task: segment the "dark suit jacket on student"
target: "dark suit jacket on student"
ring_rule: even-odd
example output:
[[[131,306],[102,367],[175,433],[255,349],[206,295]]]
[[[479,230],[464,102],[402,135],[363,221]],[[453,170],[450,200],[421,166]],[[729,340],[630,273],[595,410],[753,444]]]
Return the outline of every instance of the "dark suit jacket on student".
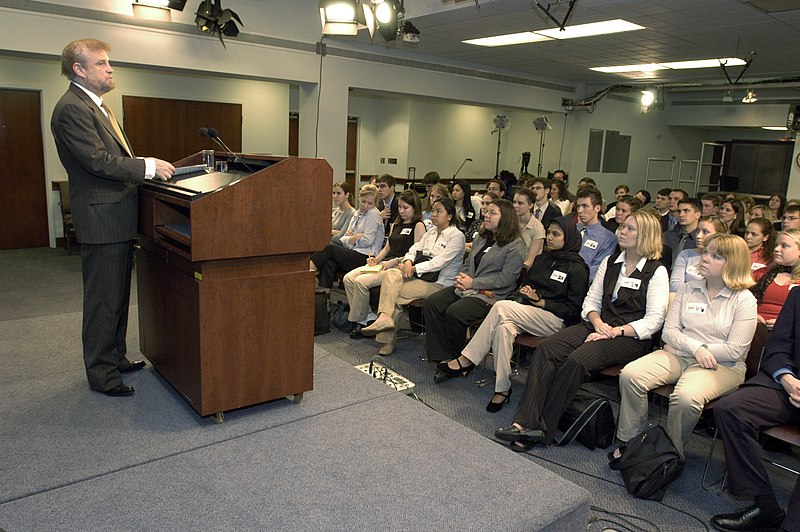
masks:
[[[390,235],[391,224],[394,222],[398,215],[398,195],[394,194],[391,199],[390,212],[391,213],[389,218],[383,221],[384,225],[384,231],[386,236]],[[385,207],[385,203],[382,199],[378,201],[377,208],[381,212]]]
[[[552,203],[548,202],[547,208],[545,210],[540,221],[544,227],[545,231],[547,230],[550,224],[553,219],[561,217],[562,215],[560,208],[556,206]]]
[[[755,376],[747,381],[745,385],[755,384],[776,389],[782,389],[781,385],[775,381],[772,376],[775,371],[787,365],[793,367],[795,375],[800,367],[800,329],[800,289],[792,289],[789,294],[777,319],[768,337],[762,359],[760,370]]]

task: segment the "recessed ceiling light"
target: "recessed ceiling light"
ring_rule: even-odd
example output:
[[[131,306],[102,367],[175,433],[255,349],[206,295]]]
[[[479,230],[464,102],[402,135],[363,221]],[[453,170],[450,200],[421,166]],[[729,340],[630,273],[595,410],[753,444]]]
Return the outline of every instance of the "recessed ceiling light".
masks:
[[[553,39],[531,32],[520,32],[522,33],[508,34],[467,40],[461,41],[465,43],[488,47],[512,45],[549,40]]]
[[[591,67],[590,70],[607,73],[643,72],[649,72],[666,69],[666,67],[656,64],[650,63],[652,64],[625,65],[604,67]]]
[[[619,19],[565,27],[564,32],[557,28],[486,37],[475,39],[464,40],[463,43],[485,46],[501,46],[536,42],[557,39],[566,39],[609,34],[644,29],[645,27]]]
[[[564,27],[564,31],[557,28],[542,30],[537,30],[536,33],[556,39],[566,39],[617,33],[645,29],[644,27],[621,19],[612,20]]]
[[[787,127],[785,126],[762,126],[762,129],[774,131],[787,131]]]

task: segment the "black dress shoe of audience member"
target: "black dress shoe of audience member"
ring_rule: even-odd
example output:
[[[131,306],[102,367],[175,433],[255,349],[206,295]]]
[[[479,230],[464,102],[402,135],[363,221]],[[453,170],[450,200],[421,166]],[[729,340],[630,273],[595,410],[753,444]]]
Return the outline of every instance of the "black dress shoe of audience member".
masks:
[[[131,385],[122,384],[113,388],[100,392],[109,396],[116,397],[129,396],[134,394],[135,390]]]
[[[146,366],[146,362],[142,360],[136,361],[128,361],[127,359],[123,359],[119,366],[119,371],[122,373],[131,373],[142,369]]]
[[[545,434],[542,430],[536,429],[523,429],[521,430],[513,424],[507,427],[500,428],[495,431],[495,437],[501,440],[514,442],[519,440],[540,442],[545,440]]]
[[[349,334],[350,338],[355,339],[365,338],[364,337],[364,336],[361,332],[363,325],[359,323],[355,323],[350,333]]]
[[[765,515],[758,506],[750,506],[731,513],[717,515],[711,518],[711,523],[717,530],[728,531],[753,531],[768,528],[780,528],[782,522],[786,514],[782,511],[776,515]]]

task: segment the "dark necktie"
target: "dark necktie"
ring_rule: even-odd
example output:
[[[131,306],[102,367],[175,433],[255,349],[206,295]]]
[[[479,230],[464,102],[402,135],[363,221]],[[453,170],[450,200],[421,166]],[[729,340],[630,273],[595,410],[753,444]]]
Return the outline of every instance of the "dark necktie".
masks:
[[[542,209],[537,207],[534,213],[535,217],[540,221],[541,221],[542,213]]]

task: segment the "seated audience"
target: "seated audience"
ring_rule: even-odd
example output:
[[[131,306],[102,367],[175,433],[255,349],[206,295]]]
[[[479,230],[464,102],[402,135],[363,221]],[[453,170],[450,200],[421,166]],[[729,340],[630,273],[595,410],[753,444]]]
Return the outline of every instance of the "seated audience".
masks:
[[[744,214],[745,209],[742,203],[736,199],[725,199],[721,204],[719,213],[728,226],[728,233],[743,237],[746,226]]]
[[[678,291],[680,287],[690,281],[703,279],[699,270],[699,265],[706,242],[711,235],[718,234],[727,233],[727,226],[720,216],[713,215],[701,217],[699,222],[695,240],[696,247],[692,249],[685,249],[676,257],[671,271],[670,280],[670,291],[671,295]]]
[[[541,222],[543,228],[549,227],[550,222],[555,218],[561,217],[563,214],[560,208],[550,202],[550,193],[552,189],[552,183],[548,179],[541,177],[537,177],[531,180],[530,187],[525,187],[533,192],[534,200],[532,210],[534,217]]]
[[[773,212],[776,219],[781,220],[786,206],[787,200],[785,195],[780,193],[775,193],[768,199],[767,205]]]
[[[507,190],[506,185],[502,179],[495,178],[491,180],[487,183],[486,192],[491,192],[496,194],[499,198],[503,199],[505,196]]]
[[[669,188],[663,188],[658,190],[656,194],[655,207],[659,212],[662,217],[669,213],[669,205],[671,189]]]
[[[332,192],[334,207],[332,211],[332,242],[337,244],[341,243],[337,236],[341,237],[346,230],[352,217],[356,210],[351,204],[353,200],[350,185],[344,181],[334,183]]]
[[[772,328],[790,292],[800,284],[800,229],[791,229],[783,231],[778,234],[774,251],[774,263],[772,267],[759,270],[755,272],[757,282],[752,290],[758,302],[758,319],[766,324],[768,328]]]
[[[737,195],[736,198],[743,204],[744,210],[745,224],[749,222],[749,214],[751,209],[756,205],[755,200],[751,196],[747,195]]]
[[[425,188],[426,193],[425,197],[427,198],[430,193],[433,186],[439,183],[440,179],[440,175],[435,171],[430,171],[425,174],[422,181]]]
[[[722,199],[718,194],[712,193],[706,193],[701,196],[702,212],[702,216],[709,216],[718,215],[720,206]]]
[[[744,238],[750,252],[751,262],[751,269],[754,275],[757,270],[767,267],[772,265],[776,238],[776,233],[773,224],[769,219],[763,218],[752,218],[746,227]]]
[[[775,216],[771,209],[766,205],[761,204],[757,204],[750,209],[749,220],[752,220],[756,218],[765,218],[771,222],[771,223],[775,221]]]
[[[383,223],[376,205],[378,192],[377,188],[372,185],[363,185],[359,192],[359,209],[352,218],[347,229],[340,239],[341,245],[329,244],[322,250],[311,255],[311,270],[318,272],[319,291],[329,293],[335,279],[337,271],[349,271],[366,263],[367,257],[377,255],[384,243]]]
[[[665,245],[669,246],[672,250],[672,255],[675,259],[684,249],[691,249],[696,247],[696,237],[699,220],[701,216],[702,208],[700,201],[692,198],[684,198],[678,202],[678,224],[671,230],[664,232],[663,236]]]
[[[487,192],[481,196],[480,205],[480,217],[472,222],[466,232],[466,250],[468,253],[471,249],[473,240],[478,236],[480,227],[484,220],[486,210],[491,203],[495,200],[500,199],[497,195],[491,192]]]
[[[786,514],[780,507],[761,457],[760,431],[774,426],[787,424],[800,426],[800,381],[798,371],[800,367],[800,291],[792,290],[767,339],[758,374],[747,381],[735,392],[719,400],[714,410],[714,417],[724,446],[730,493],[734,496],[752,498],[754,504],[730,513],[716,515],[710,519],[715,529],[725,531],[780,530],[797,532],[800,528],[800,480],[795,482]]]
[[[800,228],[800,205],[792,204],[787,204],[784,210],[783,216],[781,218],[780,228],[776,227],[776,230],[783,230]]]
[[[535,217],[531,211],[534,204],[534,193],[531,189],[521,188],[514,195],[514,209],[519,219],[520,235],[525,245],[526,253],[523,265],[524,268],[530,268],[536,256],[540,254],[543,248],[545,236],[545,231],[541,222]]]
[[[602,204],[602,198],[600,193],[596,188],[590,187],[579,189],[576,198],[576,211],[578,219],[577,229],[582,235],[582,245],[580,254],[590,269],[590,284],[601,262],[613,252],[617,244],[617,238],[600,223],[599,217]]]
[[[662,246],[660,218],[645,210],[640,210],[626,218],[619,235],[620,253],[604,259],[584,301],[581,315],[583,322],[566,328],[549,337],[538,346],[529,368],[525,392],[514,416],[514,423],[495,432],[497,438],[515,443],[517,449],[528,449],[538,442],[552,443],[560,419],[583,382],[594,372],[615,364],[625,364],[642,356],[652,348],[652,338],[662,327],[668,303],[668,277],[666,269],[659,261]]]
[[[455,211],[455,204],[450,197],[435,200],[431,213],[432,228],[426,232],[420,241],[412,245],[397,266],[385,271],[381,284],[381,290],[378,311],[378,317],[372,325],[360,329],[363,336],[377,336],[376,340],[384,345],[378,353],[382,355],[390,355],[394,349],[396,323],[402,311],[402,307],[415,299],[426,298],[444,288],[453,284],[455,275],[459,270],[463,260],[465,245],[464,235],[457,227],[457,217]]]
[[[573,209],[573,203],[569,198],[570,194],[567,186],[563,181],[553,180],[551,184],[550,200],[558,207],[563,215],[569,214]]]
[[[672,189],[669,194],[668,209],[668,214],[662,217],[663,232],[674,229],[679,223],[678,217],[679,201],[689,198],[689,194],[685,190],[679,189]]]
[[[547,251],[537,257],[528,271],[520,289],[508,300],[496,302],[459,357],[446,362],[439,363],[437,369],[442,375],[456,376],[466,374],[482,361],[489,352],[493,354],[496,377],[494,395],[486,407],[489,412],[498,412],[511,396],[510,364],[514,340],[518,334],[526,333],[538,336],[549,336],[580,321],[581,304],[588,290],[588,268],[579,254],[581,239],[573,220],[566,218],[557,218],[551,222],[547,235]]]
[[[472,196],[470,183],[464,180],[459,180],[452,186],[451,197],[456,205],[456,211],[459,221],[459,229],[466,234],[468,228],[479,216],[480,202],[479,198]]]
[[[374,257],[367,258],[367,265],[353,269],[344,277],[343,281],[350,309],[348,318],[352,325],[350,334],[350,338],[361,338],[361,328],[368,323],[366,321],[369,313],[370,288],[381,285],[382,280],[386,272],[396,267],[409,250],[413,244],[419,242],[425,233],[424,225],[421,221],[421,203],[419,195],[411,188],[398,195],[398,217],[393,224],[391,232],[382,250]],[[373,267],[380,264],[382,270],[375,272]]]
[[[423,203],[422,220],[428,232],[433,226],[431,219],[431,213],[433,204],[437,201],[444,198],[449,198],[450,196],[447,186],[442,183],[436,183],[431,189]],[[456,214],[455,222],[457,227],[460,224]]]
[[[563,197],[569,200],[574,206],[575,199],[575,195],[568,191],[569,177],[567,173],[563,169],[559,169],[552,172],[549,176],[551,182],[558,181],[564,184],[564,193]]]
[[[644,189],[639,189],[633,196],[640,200],[643,206],[649,205],[651,199],[651,195],[648,191]]]
[[[394,177],[388,174],[382,174],[376,180],[376,186],[378,190],[378,202],[376,206],[379,211],[384,227],[384,233],[387,238],[390,233],[390,229],[393,222],[397,217],[398,209],[395,194],[396,181]]]
[[[617,237],[619,228],[628,215],[639,210],[643,206],[640,200],[633,196],[627,195],[618,198],[614,208],[614,217],[605,223],[605,227],[610,231],[615,233]]]
[[[624,452],[626,443],[643,432],[648,426],[648,391],[667,384],[676,385],[670,395],[666,431],[683,460],[684,446],[701,415],[705,404],[737,388],[744,380],[746,368],[745,360],[756,328],[756,301],[748,289],[753,284],[747,247],[740,238],[726,234],[716,234],[708,237],[699,266],[701,280],[695,280],[681,286],[669,308],[662,335],[664,347],[627,364],[620,374],[619,386],[621,397],[617,437],[623,444],[609,456],[617,461]]]
[[[461,351],[466,343],[467,328],[470,323],[485,318],[495,300],[505,299],[515,288],[525,256],[525,246],[519,235],[519,222],[511,202],[501,199],[493,202],[487,209],[484,222],[469,254],[452,286],[443,289],[427,298],[423,310],[426,331],[425,338],[425,357],[430,361],[448,360]]]
[[[630,190],[628,185],[622,184],[616,187],[614,192],[615,196],[615,201],[607,205],[605,213],[603,217],[607,221],[614,219],[615,215],[615,207],[617,202],[621,198],[625,196],[630,196]]]

